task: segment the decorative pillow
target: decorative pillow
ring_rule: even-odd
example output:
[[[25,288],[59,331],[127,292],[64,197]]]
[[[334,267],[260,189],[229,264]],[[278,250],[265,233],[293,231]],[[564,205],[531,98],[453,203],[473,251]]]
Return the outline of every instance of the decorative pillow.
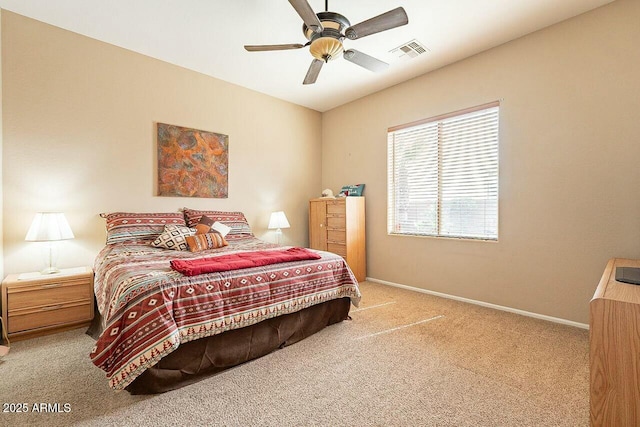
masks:
[[[211,229],[215,221],[205,215],[203,215],[195,227],[196,231],[196,234],[204,234],[208,233]]]
[[[171,225],[166,225],[163,233],[158,236],[151,244],[151,246],[167,249],[185,251],[190,249],[186,241],[186,237],[194,235],[195,230],[185,226]]]
[[[191,236],[186,237],[186,241],[189,249],[192,252],[196,252],[205,250],[210,249],[220,248],[228,245],[228,242],[218,233],[208,233],[204,234],[198,234]]]
[[[231,227],[228,227],[228,226],[216,221],[211,227],[211,229],[215,232],[217,232],[223,236],[221,237],[226,237],[229,233],[231,231]]]
[[[106,227],[107,235],[106,244],[110,244],[134,241],[152,241],[158,237],[164,230],[165,225],[177,225],[186,226],[183,214],[179,212],[173,213],[136,213],[116,212],[107,214],[100,214],[100,216],[106,219]]]
[[[231,228],[229,235],[232,236],[238,235],[245,236],[253,236],[251,229],[243,213],[239,212],[213,211],[206,211],[184,208],[183,211],[187,226],[194,227],[200,220],[203,215],[204,215]]]

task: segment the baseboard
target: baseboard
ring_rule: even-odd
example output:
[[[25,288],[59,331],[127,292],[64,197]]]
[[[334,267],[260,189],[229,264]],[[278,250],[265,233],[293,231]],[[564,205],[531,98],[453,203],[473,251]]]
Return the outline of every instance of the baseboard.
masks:
[[[494,309],[513,313],[529,317],[535,318],[552,322],[584,329],[589,329],[589,325],[564,319],[530,312],[513,308],[471,299],[443,293],[405,285],[373,278],[367,276],[366,280],[372,282],[422,293],[472,304]]]

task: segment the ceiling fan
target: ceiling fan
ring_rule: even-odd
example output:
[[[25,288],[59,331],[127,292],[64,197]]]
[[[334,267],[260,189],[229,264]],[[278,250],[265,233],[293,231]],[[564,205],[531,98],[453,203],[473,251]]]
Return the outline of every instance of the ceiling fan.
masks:
[[[354,49],[344,50],[342,42],[345,37],[351,40],[356,40],[366,36],[398,27],[408,23],[408,17],[402,6],[352,26],[347,18],[340,14],[328,11],[328,0],[325,0],[325,11],[315,14],[307,0],[288,0],[304,22],[303,27],[303,33],[309,42],[305,44],[247,45],[243,46],[248,52],[298,49],[308,46],[314,59],[311,64],[303,82],[305,85],[315,83],[324,63],[337,57],[342,53],[345,59],[374,72],[382,71],[387,68],[388,64],[369,55]]]

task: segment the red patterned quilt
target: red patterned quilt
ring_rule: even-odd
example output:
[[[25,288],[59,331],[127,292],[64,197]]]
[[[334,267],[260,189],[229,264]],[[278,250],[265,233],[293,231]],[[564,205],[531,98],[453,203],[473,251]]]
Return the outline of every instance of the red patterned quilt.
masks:
[[[281,248],[252,237],[231,241],[223,248],[194,253],[154,248],[147,244],[108,244],[99,254],[95,263],[95,291],[99,310],[104,319],[105,328],[90,356],[94,364],[105,371],[111,388],[118,390],[123,389],[145,370],[176,349],[182,343],[251,325],[266,319],[294,312],[330,300],[349,296],[355,306],[361,299],[357,281],[342,258],[332,253],[317,251],[321,259],[281,263],[246,269],[187,276],[171,269],[169,261],[178,259],[209,258],[213,256],[260,250],[277,250]]]

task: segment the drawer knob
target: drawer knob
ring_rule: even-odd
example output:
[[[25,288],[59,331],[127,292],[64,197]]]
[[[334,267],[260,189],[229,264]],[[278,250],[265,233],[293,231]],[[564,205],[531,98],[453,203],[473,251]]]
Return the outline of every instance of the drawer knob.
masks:
[[[48,284],[40,286],[43,288],[56,288],[61,286],[61,284],[60,283],[56,283],[54,284]]]
[[[45,307],[42,308],[41,311],[47,311],[56,310],[62,307],[63,305],[61,304],[59,304],[57,305]]]

